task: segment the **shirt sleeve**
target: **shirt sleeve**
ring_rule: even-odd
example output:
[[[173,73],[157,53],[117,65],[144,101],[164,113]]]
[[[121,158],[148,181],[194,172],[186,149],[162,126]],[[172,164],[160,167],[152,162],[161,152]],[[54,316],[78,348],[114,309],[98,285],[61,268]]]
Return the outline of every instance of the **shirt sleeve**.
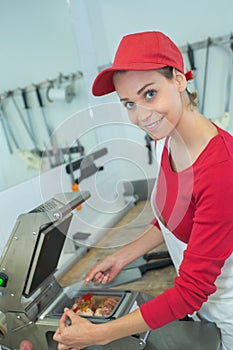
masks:
[[[202,172],[197,183],[193,197],[194,203],[196,208],[193,223],[192,230],[186,250],[185,249],[183,260],[180,266],[178,275],[174,281],[174,287],[167,290],[159,296],[147,302],[140,307],[141,312],[144,319],[151,329],[155,329],[163,326],[166,324],[199,310],[204,302],[207,301],[209,295],[216,291],[215,281],[220,273],[225,261],[230,255],[233,249],[233,217],[232,213],[233,193],[233,162],[229,161],[210,167],[212,168]]]
[[[160,231],[161,229],[159,223],[156,217],[152,219],[150,223],[151,225],[156,226]]]

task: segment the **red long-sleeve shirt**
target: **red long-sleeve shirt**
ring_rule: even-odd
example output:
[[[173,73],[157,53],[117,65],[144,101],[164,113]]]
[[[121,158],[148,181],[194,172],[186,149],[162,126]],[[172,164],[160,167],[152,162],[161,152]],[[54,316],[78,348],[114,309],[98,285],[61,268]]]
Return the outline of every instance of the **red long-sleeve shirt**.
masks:
[[[174,172],[171,168],[167,146],[165,147],[162,155],[160,172],[158,178],[154,207],[164,225],[180,240],[188,244],[177,276],[174,281],[174,286],[155,298],[141,306],[140,309],[144,319],[150,328],[154,329],[199,310],[203,304],[216,289],[215,281],[220,273],[225,261],[231,254],[233,250],[233,137],[222,129],[218,128],[219,134],[210,140],[208,144],[191,167],[180,172]],[[155,219],[152,223],[159,227],[159,222]]]

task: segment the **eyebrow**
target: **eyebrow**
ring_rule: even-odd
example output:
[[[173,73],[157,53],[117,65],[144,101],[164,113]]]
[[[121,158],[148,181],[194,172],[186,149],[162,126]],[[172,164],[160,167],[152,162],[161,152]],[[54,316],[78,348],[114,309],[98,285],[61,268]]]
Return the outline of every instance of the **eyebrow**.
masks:
[[[149,86],[153,85],[154,83],[155,82],[150,82],[152,83],[149,83],[145,85],[137,91],[137,95],[139,95]],[[121,103],[123,101],[127,101],[130,99],[126,98],[122,98],[120,99]]]

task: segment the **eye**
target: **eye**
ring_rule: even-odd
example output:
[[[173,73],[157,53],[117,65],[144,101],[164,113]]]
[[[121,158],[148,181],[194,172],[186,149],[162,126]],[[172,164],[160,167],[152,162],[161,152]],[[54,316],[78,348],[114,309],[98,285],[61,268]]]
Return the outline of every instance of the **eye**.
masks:
[[[144,95],[144,98],[147,99],[151,99],[156,95],[156,91],[154,90],[147,90]]]
[[[129,110],[132,110],[134,108],[135,104],[134,102],[128,101],[124,103],[124,107]]]

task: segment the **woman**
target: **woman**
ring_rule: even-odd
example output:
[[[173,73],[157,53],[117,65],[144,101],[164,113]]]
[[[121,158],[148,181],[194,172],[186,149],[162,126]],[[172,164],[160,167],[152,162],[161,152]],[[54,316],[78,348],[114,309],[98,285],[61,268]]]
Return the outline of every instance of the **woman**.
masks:
[[[132,122],[148,133],[155,141],[165,140],[160,159],[160,169],[152,196],[152,202],[155,218],[141,237],[125,246],[92,267],[87,274],[85,281],[105,284],[113,280],[123,267],[132,261],[165,241],[177,269],[178,275],[174,281],[174,286],[152,300],[147,302],[137,310],[123,317],[105,324],[95,325],[77,316],[70,310],[66,309],[60,321],[59,328],[53,338],[60,343],[57,349],[80,349],[92,344],[105,344],[118,338],[163,326],[175,320],[193,314],[194,319],[205,319],[216,324],[221,332],[223,350],[232,350],[233,338],[233,217],[232,213],[233,193],[233,137],[215,125],[198,112],[194,95],[187,90],[187,80],[191,74],[185,74],[182,55],[178,48],[167,36],[160,32],[142,32],[123,37],[116,54],[113,66],[99,73],[93,84],[93,94],[99,96],[116,91]],[[67,317],[71,318],[72,326],[65,327]]]

